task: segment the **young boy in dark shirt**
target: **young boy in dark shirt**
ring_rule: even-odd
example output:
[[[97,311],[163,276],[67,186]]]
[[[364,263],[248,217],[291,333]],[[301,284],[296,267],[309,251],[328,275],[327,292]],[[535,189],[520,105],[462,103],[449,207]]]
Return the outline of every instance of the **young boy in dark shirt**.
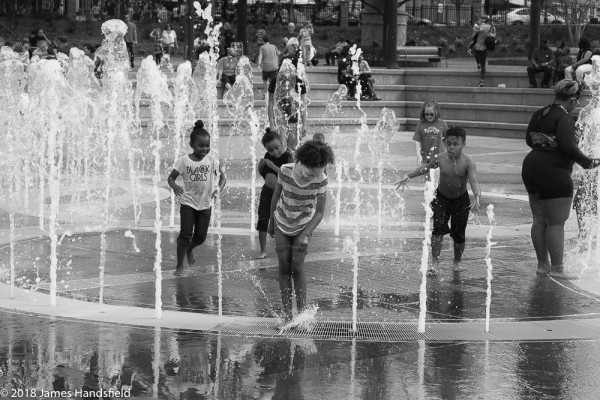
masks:
[[[259,233],[260,253],[258,257],[260,260],[267,257],[266,244],[267,230],[270,217],[270,212],[271,202],[277,182],[277,180],[281,165],[293,162],[293,157],[289,150],[283,147],[281,138],[276,131],[267,128],[263,136],[261,141],[267,152],[262,160],[259,161],[257,169],[259,174],[264,178],[265,182],[261,190],[258,211],[258,220],[256,228]]]
[[[460,270],[460,264],[465,247],[465,232],[471,207],[479,208],[481,191],[477,179],[475,163],[471,158],[462,152],[466,141],[466,133],[463,128],[454,126],[448,129],[443,141],[447,151],[433,156],[430,162],[405,175],[396,185],[397,189],[406,185],[409,179],[425,174],[431,169],[440,167],[440,177],[438,187],[431,205],[433,212],[432,252],[433,263],[428,271],[428,275],[436,275],[442,246],[443,235],[449,233],[454,241],[454,271]],[[470,204],[469,196],[467,190],[467,182],[469,182],[475,198],[474,205]],[[451,228],[447,227],[450,220]]]

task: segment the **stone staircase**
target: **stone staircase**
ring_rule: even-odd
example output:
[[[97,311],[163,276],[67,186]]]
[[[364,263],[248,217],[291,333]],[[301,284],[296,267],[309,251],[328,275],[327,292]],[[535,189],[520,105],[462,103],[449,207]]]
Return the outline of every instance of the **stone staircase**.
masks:
[[[530,89],[525,69],[520,67],[508,68],[491,67],[487,71],[486,86],[482,88],[474,86],[479,82],[479,73],[475,68],[471,71],[464,68],[429,68],[394,70],[374,69],[375,88],[382,101],[361,101],[359,110],[356,101],[343,101],[341,111],[334,117],[326,116],[326,106],[330,96],[339,86],[337,82],[337,69],[333,67],[314,67],[307,70],[310,87],[310,103],[308,113],[308,125],[315,127],[340,125],[340,129],[355,129],[364,111],[369,125],[376,124],[383,106],[394,110],[399,121],[401,130],[414,130],[424,101],[434,99],[439,103],[443,119],[450,125],[462,125],[470,135],[514,138],[523,136],[532,113],[540,107],[552,102],[554,95],[553,89]],[[219,122],[225,132],[233,124],[234,120],[220,99],[218,112]],[[255,72],[254,83],[256,98],[261,98],[263,87],[259,72]],[[255,108],[265,110],[266,104],[264,100],[255,100]],[[149,109],[142,109],[142,117],[150,118]],[[144,99],[143,105],[150,105]]]

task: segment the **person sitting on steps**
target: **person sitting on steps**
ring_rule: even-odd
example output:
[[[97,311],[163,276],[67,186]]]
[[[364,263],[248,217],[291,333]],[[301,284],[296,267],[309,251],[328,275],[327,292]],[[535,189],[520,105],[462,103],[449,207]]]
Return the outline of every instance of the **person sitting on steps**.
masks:
[[[552,66],[554,63],[554,56],[553,52],[548,45],[548,40],[542,39],[540,42],[540,47],[535,49],[532,54],[531,63],[527,68],[528,75],[530,84],[529,88],[537,88],[537,81],[535,75],[538,72],[543,72],[543,77],[541,83],[541,88],[548,88],[552,74]]]

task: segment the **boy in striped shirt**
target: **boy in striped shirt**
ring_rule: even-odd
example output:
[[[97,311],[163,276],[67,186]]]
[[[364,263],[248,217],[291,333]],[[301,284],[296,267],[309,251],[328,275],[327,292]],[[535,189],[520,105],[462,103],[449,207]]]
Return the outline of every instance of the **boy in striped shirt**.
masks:
[[[295,155],[296,162],[292,164],[285,164],[280,167],[277,184],[271,203],[271,215],[267,232],[275,239],[279,265],[279,282],[282,300],[285,324],[293,319],[292,308],[292,278],[294,282],[298,314],[302,312],[306,306],[306,279],[303,269],[309,238],[324,216],[328,180],[325,171],[326,165],[334,163],[334,155],[330,146],[324,143],[313,140],[309,140],[297,148]]]

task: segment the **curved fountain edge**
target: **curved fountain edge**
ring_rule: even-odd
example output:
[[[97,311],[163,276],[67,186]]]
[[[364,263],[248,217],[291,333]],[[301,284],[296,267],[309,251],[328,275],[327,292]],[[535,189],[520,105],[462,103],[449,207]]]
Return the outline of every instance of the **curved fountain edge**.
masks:
[[[425,333],[417,332],[417,322],[395,323],[361,323],[357,334],[337,334],[324,336],[319,328],[328,325],[343,326],[351,323],[324,321],[314,321],[308,330],[291,330],[282,332],[277,329],[278,320],[273,318],[230,316],[221,316],[193,313],[199,318],[190,318],[190,313],[167,310],[163,310],[163,319],[155,319],[155,309],[103,304],[101,312],[99,306],[84,301],[59,297],[55,307],[51,306],[47,294],[16,288],[12,299],[9,285],[1,284],[0,289],[0,308],[10,311],[47,317],[55,319],[77,320],[92,323],[122,325],[142,328],[186,330],[201,333],[213,333],[234,334],[247,336],[296,337],[343,340],[354,338],[364,340],[387,341],[520,341],[559,340],[600,340],[600,318],[557,320],[513,321],[492,321],[490,332],[484,332],[484,321],[472,323],[427,323]],[[376,326],[379,333],[370,337],[371,328]]]

